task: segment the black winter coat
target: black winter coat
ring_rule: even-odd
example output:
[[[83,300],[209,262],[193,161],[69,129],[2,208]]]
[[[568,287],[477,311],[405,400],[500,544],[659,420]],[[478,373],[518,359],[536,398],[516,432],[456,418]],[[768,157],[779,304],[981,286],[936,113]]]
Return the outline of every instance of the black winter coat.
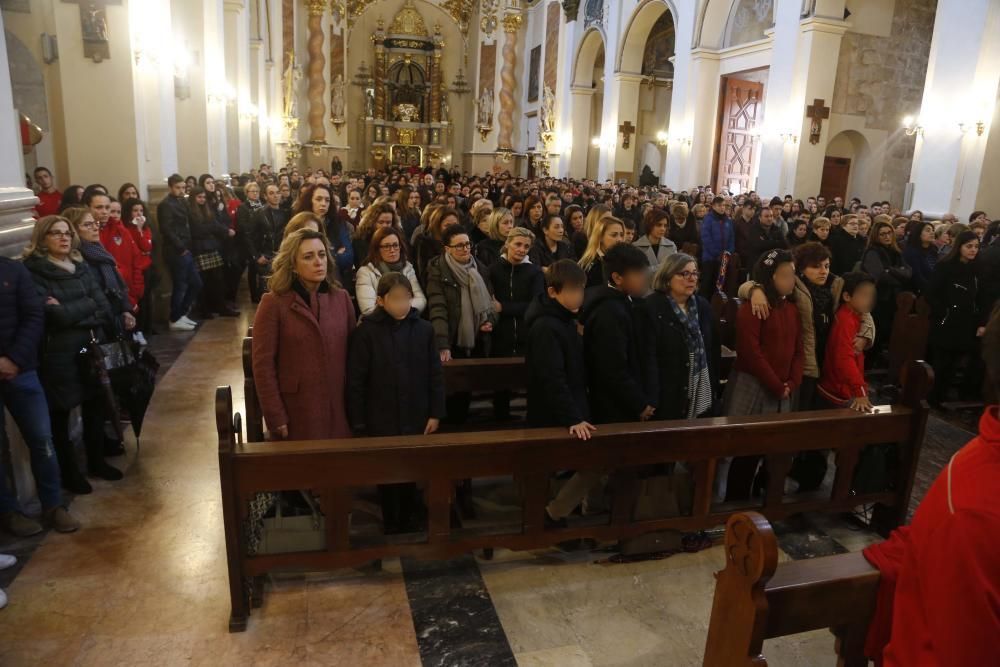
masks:
[[[642,329],[653,356],[654,368],[647,381],[651,394],[657,397],[655,420],[686,419],[688,412],[688,382],[690,375],[690,358],[682,323],[674,312],[666,295],[660,292],[654,292],[644,299],[645,315],[650,319]],[[696,295],[699,325],[706,353],[714,403],[718,393],[718,374],[721,357],[721,344],[710,303],[700,295]]]
[[[912,272],[899,252],[875,245],[867,249],[863,255],[862,264],[862,269],[876,280],[877,298],[878,302],[888,302],[895,303],[896,295],[902,290],[907,288],[911,282]]]
[[[191,234],[191,250],[196,255],[217,251],[221,252],[226,241],[229,237],[229,228],[218,221],[217,216],[203,218],[192,212],[190,216],[189,226]]]
[[[347,397],[347,411],[352,430],[356,433],[372,436],[423,435],[428,418],[443,418],[445,411],[445,390],[442,369],[432,327],[413,308],[404,320],[395,320],[382,307],[378,307],[364,318],[351,335],[348,354]]]
[[[157,222],[164,240],[164,249],[177,255],[183,254],[183,251],[192,251],[192,236],[190,226],[190,211],[184,198],[168,195],[157,205]]]
[[[26,268],[31,272],[37,292],[43,300],[50,296],[55,298],[59,305],[45,305],[45,337],[42,351],[40,376],[51,408],[69,410],[81,403],[95,388],[82,374],[79,353],[91,339],[91,330],[101,340],[107,339],[106,333],[114,329],[112,309],[97,280],[85,263],[76,263],[76,271],[72,274],[57,266],[44,257],[33,256],[24,260]]]
[[[577,260],[572,248],[567,241],[561,241],[557,242],[557,247],[554,252],[550,250],[544,237],[539,235],[535,240],[529,252],[529,257],[532,263],[541,268],[547,267],[560,260],[564,259]]]
[[[985,300],[984,295],[980,294],[976,263],[964,263],[956,259],[952,261],[939,261],[936,265],[925,293],[931,307],[930,333],[929,342],[931,346],[958,351],[970,351],[975,349],[977,342],[976,331],[979,326],[984,326],[989,315],[983,308]]]
[[[501,305],[498,322],[492,337],[492,356],[516,356],[523,352],[527,336],[527,328],[523,322],[526,311],[533,299],[544,292],[544,275],[540,268],[527,261],[513,266],[504,256],[489,268],[487,282],[494,297]]]
[[[525,317],[525,326],[528,330],[526,360],[529,374],[527,408],[528,424],[534,427],[562,426],[568,427],[590,419],[587,393],[587,376],[585,367],[583,341],[577,329],[576,315],[568,311],[556,301],[543,294],[532,301]]]
[[[827,244],[830,249],[832,257],[831,262],[831,272],[835,275],[842,276],[855,270],[855,266],[860,262],[864,253],[866,242],[865,238],[859,234],[852,236],[840,227],[832,227]]]
[[[498,262],[503,251],[504,241],[488,238],[479,242],[475,247],[475,255],[477,262],[483,272],[487,272],[489,268]]]
[[[289,218],[284,210],[280,208],[274,209],[268,205],[251,216],[248,238],[251,259],[255,260],[262,256],[273,258],[276,254],[281,244],[284,230]]]
[[[770,250],[781,248],[787,248],[787,242],[778,225],[773,223],[768,229],[758,222],[754,221],[748,225],[743,254],[741,258],[746,269],[752,270],[759,257]]]
[[[604,285],[588,289],[583,313],[585,358],[587,369],[591,413],[595,423],[635,422],[646,405],[654,405],[644,385],[643,380],[652,364],[651,355],[643,351],[638,328],[646,319],[637,313],[637,307],[629,297],[619,290]]]
[[[24,373],[38,368],[40,343],[44,332],[44,304],[37,291],[31,274],[21,262],[6,258],[0,258],[0,356],[7,357]]]

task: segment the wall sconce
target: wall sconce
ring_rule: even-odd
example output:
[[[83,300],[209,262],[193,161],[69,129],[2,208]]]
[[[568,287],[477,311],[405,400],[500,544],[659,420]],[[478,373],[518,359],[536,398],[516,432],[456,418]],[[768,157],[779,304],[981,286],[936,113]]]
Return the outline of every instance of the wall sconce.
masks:
[[[790,131],[786,131],[779,134],[780,137],[783,143],[788,144],[796,144],[799,138],[798,135]]]
[[[909,115],[903,118],[902,123],[906,136],[911,136],[918,135],[923,136],[924,128],[920,123],[920,119]]]
[[[656,134],[656,141],[659,146],[664,147],[668,146],[669,139],[669,135],[664,131],[658,131]]]
[[[137,67],[142,68],[155,68],[159,60],[159,55],[156,49],[147,48],[137,44],[133,49],[133,56]]]
[[[985,130],[985,125],[984,121],[975,121],[974,126],[975,124],[976,132],[977,136],[982,136]],[[970,123],[963,121],[959,121],[958,124],[959,131],[964,134],[970,129],[969,127]]]

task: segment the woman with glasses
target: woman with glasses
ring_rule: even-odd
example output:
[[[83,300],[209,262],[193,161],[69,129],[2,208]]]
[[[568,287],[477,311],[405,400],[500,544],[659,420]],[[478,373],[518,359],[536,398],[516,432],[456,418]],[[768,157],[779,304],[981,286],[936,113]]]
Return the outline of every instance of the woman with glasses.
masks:
[[[902,291],[909,288],[912,280],[912,271],[898,247],[895,232],[888,215],[878,215],[873,222],[864,254],[862,258],[862,269],[876,280],[877,300],[873,313],[876,330],[876,337],[873,352],[877,353],[889,344],[896,307],[896,296]]]
[[[69,220],[61,216],[46,216],[36,222],[31,241],[23,254],[24,266],[31,272],[37,290],[45,301],[45,343],[41,357],[41,378],[48,402],[54,447],[60,465],[62,482],[65,488],[77,494],[91,493],[92,488],[78,468],[69,429],[71,411],[80,405],[89,474],[102,479],[117,480],[122,478],[122,472],[107,464],[104,458],[104,411],[97,382],[80,358],[80,351],[86,348],[93,337],[102,342],[115,327],[115,315],[97,279],[80,254],[78,237]]]
[[[384,226],[376,229],[371,241],[365,264],[358,270],[356,278],[356,298],[362,316],[373,312],[376,307],[378,283],[382,276],[390,272],[402,273],[410,282],[412,291],[411,306],[421,315],[426,307],[426,298],[417,278],[413,265],[408,260],[406,246],[399,231],[391,226]]]
[[[644,300],[644,309],[651,322],[644,330],[650,338],[648,349],[654,352],[656,365],[651,394],[658,397],[659,403],[653,419],[662,420],[694,418],[714,415],[718,393],[718,372],[721,355],[721,343],[713,322],[712,310],[708,301],[697,293],[700,275],[697,262],[691,255],[676,253],[664,259],[653,279],[653,292]]]

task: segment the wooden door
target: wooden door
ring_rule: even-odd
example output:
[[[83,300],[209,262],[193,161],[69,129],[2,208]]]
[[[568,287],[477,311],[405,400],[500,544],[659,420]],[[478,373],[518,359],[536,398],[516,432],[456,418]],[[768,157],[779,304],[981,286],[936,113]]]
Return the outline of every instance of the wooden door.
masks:
[[[716,192],[724,188],[732,192],[737,184],[741,193],[753,188],[753,177],[755,164],[758,158],[759,138],[754,134],[762,109],[764,84],[726,77],[720,113],[720,128],[716,161]]]
[[[824,196],[827,202],[832,202],[835,196],[840,196],[846,201],[850,173],[851,159],[839,157],[825,156],[820,191],[820,196]]]

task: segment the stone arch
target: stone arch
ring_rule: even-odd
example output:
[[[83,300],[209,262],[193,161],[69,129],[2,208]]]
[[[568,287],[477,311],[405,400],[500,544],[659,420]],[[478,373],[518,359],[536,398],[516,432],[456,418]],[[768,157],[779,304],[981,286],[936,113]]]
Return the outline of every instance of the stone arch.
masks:
[[[774,0],[736,0],[732,5],[725,29],[722,46],[726,48],[759,40],[765,37],[765,31],[773,27],[774,19]]]
[[[596,65],[596,59],[599,52],[604,49],[605,39],[599,29],[592,27],[586,31],[580,43],[574,62],[572,86],[593,86],[593,72]]]
[[[843,194],[845,201],[856,195],[867,201],[876,198],[879,179],[875,167],[872,148],[867,138],[859,131],[850,129],[842,131],[831,137],[826,146],[824,162],[824,172],[821,184],[821,192],[829,190],[831,194]],[[833,193],[830,179],[832,174],[826,167],[827,158],[850,160],[848,179],[844,192]]]
[[[733,6],[737,0],[704,0],[696,17],[695,29],[691,48],[703,47],[713,49],[721,48]]]
[[[676,8],[671,0],[643,0],[632,14],[626,26],[617,55],[615,69],[620,72],[639,73],[641,69],[643,53],[652,28],[665,11],[669,11],[674,25],[677,26],[678,16]]]

